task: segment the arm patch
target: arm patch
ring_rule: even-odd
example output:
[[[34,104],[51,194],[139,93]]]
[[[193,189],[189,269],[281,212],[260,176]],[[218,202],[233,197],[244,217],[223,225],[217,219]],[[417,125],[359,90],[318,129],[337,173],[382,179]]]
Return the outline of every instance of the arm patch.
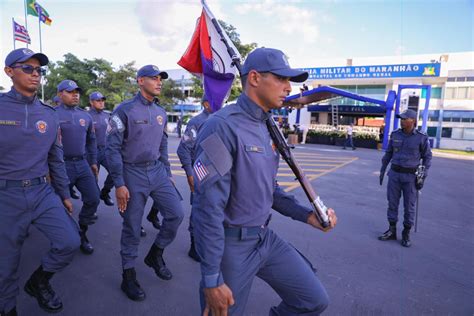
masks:
[[[213,133],[203,141],[202,141],[200,145],[203,150],[208,158],[219,174],[221,176],[225,175],[232,167],[232,157],[228,150],[221,139],[217,133]]]

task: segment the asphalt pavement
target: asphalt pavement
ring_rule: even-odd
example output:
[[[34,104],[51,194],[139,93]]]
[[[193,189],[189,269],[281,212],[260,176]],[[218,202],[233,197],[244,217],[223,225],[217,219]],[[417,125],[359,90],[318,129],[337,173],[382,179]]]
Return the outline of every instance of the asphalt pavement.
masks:
[[[383,152],[369,149],[343,150],[339,147],[307,144],[295,146],[294,152],[316,191],[327,205],[335,209],[339,220],[337,227],[329,233],[324,233],[274,212],[270,227],[300,250],[318,268],[318,274],[330,297],[330,304],[325,315],[474,315],[474,224],[474,161],[433,157],[432,167],[420,197],[418,231],[412,234],[412,248],[403,248],[398,241],[380,242],[376,237],[388,228],[386,217],[386,178],[383,186],[378,185],[380,162]],[[179,138],[170,136],[170,150],[174,178],[182,195],[186,217],[179,229],[176,240],[165,250],[164,259],[175,276],[169,282],[158,279],[152,270],[142,262],[157,233],[144,216],[143,223],[148,235],[142,239],[136,268],[138,279],[148,296],[144,302],[132,302],[120,291],[121,273],[120,244],[121,220],[116,207],[107,207],[101,202],[98,213],[99,221],[89,229],[88,235],[96,250],[90,257],[78,252],[72,264],[53,278],[52,285],[63,300],[64,308],[60,315],[199,315],[198,285],[200,278],[200,266],[187,256],[189,237],[187,230],[189,219],[189,188],[175,154]],[[39,265],[42,254],[48,250],[49,243],[40,232],[32,227],[30,237],[25,241],[20,268],[21,288],[31,273]],[[255,279],[246,310],[246,315],[267,315],[270,307],[279,303],[280,299],[270,287],[259,279]],[[304,193],[287,167],[282,163],[278,178],[280,183],[303,203],[309,205]],[[18,300],[19,315],[47,315],[38,306],[36,301],[21,290]],[[76,216],[82,202],[74,200]],[[99,180],[101,185],[106,175],[102,169]],[[400,209],[399,231],[400,235],[403,210]],[[145,212],[152,206],[149,199]]]

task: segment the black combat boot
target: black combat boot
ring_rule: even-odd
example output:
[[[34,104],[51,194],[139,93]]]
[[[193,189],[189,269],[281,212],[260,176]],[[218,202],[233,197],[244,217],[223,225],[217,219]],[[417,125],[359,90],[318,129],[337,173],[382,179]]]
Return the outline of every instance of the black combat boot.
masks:
[[[0,316],[16,316],[18,315],[16,311],[16,307],[15,307],[8,312],[0,312]]]
[[[154,244],[153,244],[144,260],[145,264],[154,269],[155,272],[158,277],[165,280],[169,280],[172,279],[172,275],[171,271],[167,268],[165,263],[163,259],[163,252],[164,250],[158,247]]]
[[[158,230],[162,227],[161,226],[158,216],[158,209],[156,209],[152,207],[150,210],[149,214],[147,215],[147,219],[151,224],[152,222],[153,227]]]
[[[110,191],[109,191],[102,189],[100,195],[100,199],[102,199],[107,206],[112,206],[115,204],[110,196]]]
[[[143,226],[141,226],[140,232],[140,236],[142,237],[145,237],[147,234]]]
[[[89,241],[86,235],[87,229],[88,231],[88,227],[89,226],[80,224],[80,232],[81,243],[80,248],[83,253],[89,255],[93,253],[94,252],[94,248],[93,247]]]
[[[388,230],[378,237],[379,240],[384,241],[391,240],[395,240],[397,239],[396,234],[396,222],[389,222],[390,225]]]
[[[31,276],[25,285],[24,290],[30,295],[36,298],[40,307],[47,312],[51,313],[55,313],[60,311],[63,309],[63,305],[60,299],[54,291],[50,285],[49,281],[55,273],[49,272],[43,270],[41,265]]]
[[[201,260],[198,254],[195,249],[194,237],[192,235],[190,236],[191,240],[190,248],[188,252],[188,256],[190,257],[197,262],[201,262]]]
[[[79,197],[74,189],[75,188],[70,188],[70,195],[72,199],[79,199]]]
[[[122,291],[126,294],[129,299],[136,301],[142,301],[145,299],[146,295],[138,282],[136,278],[136,272],[134,268],[130,268],[128,269],[124,269],[122,274],[123,278],[121,285]]]
[[[411,245],[410,236],[410,232],[411,226],[405,225],[404,224],[404,228],[402,232],[402,238],[401,245],[405,247],[410,247]]]

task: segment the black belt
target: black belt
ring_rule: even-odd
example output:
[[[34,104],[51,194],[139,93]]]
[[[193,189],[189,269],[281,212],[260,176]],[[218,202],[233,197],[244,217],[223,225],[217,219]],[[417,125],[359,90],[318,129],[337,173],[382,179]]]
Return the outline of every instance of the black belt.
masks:
[[[47,182],[46,176],[42,176],[37,178],[24,180],[0,180],[0,186],[9,187],[28,187],[30,186],[42,184]]]
[[[271,213],[263,225],[259,226],[247,227],[225,227],[224,229],[226,238],[227,237],[231,237],[238,238],[243,240],[247,237],[257,236],[258,235],[266,230],[268,226],[271,219]]]
[[[146,167],[153,166],[157,164],[158,160],[153,160],[155,161],[150,161],[138,163],[130,163],[124,162],[124,164],[136,167]]]
[[[407,168],[397,165],[392,164],[391,167],[391,169],[395,171],[395,172],[402,173],[414,174],[416,172],[417,168]]]
[[[64,156],[64,160],[67,161],[79,161],[84,160],[84,156]]]

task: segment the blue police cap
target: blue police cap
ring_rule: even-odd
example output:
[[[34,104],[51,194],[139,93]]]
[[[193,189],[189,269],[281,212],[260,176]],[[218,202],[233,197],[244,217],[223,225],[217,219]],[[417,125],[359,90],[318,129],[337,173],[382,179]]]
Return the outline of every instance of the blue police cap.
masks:
[[[137,73],[137,78],[140,77],[153,77],[160,76],[162,80],[163,79],[167,79],[168,78],[168,74],[166,72],[162,71],[160,71],[158,67],[154,65],[147,65],[140,68]]]
[[[16,63],[19,63],[24,62],[31,58],[34,58],[38,60],[41,66],[44,66],[48,64],[49,60],[47,56],[41,53],[35,53],[31,50],[27,48],[20,48],[12,51],[8,54],[5,60],[5,66],[9,67]]]
[[[415,119],[415,121],[417,117],[417,113],[413,110],[409,109],[396,116],[397,118],[406,119]]]
[[[96,91],[96,92],[91,93],[89,97],[89,100],[106,100],[106,97],[100,92]]]
[[[252,70],[259,72],[270,72],[278,76],[290,78],[290,81],[297,82],[302,82],[306,81],[309,75],[307,72],[291,68],[285,55],[282,51],[270,48],[257,48],[248,55],[242,67],[242,76],[247,75]]]
[[[77,84],[77,83],[72,80],[63,80],[57,87],[57,91],[59,92],[65,90],[69,92],[70,92],[74,90],[79,90],[79,92],[82,92],[82,90]]]

